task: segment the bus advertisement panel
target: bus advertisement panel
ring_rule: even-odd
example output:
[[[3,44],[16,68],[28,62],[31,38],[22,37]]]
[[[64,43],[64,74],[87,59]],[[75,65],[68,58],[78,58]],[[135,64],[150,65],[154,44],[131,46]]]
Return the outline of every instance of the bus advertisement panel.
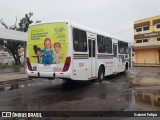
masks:
[[[58,71],[62,71],[65,60],[67,55],[68,47],[68,31],[66,23],[49,23],[47,24],[41,24],[30,26],[29,32],[28,35],[28,43],[27,47],[28,51],[28,56],[31,64],[35,66],[37,64],[50,65],[50,68],[52,65],[52,70],[49,71],[54,71],[54,70],[53,66],[57,65],[61,65],[59,67],[60,70]],[[37,69],[38,69],[37,65],[36,68]]]

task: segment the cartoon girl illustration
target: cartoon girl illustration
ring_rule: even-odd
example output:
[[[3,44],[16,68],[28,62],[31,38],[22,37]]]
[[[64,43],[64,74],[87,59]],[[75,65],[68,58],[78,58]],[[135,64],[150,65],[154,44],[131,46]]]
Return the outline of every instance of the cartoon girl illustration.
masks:
[[[62,45],[58,42],[55,42],[53,46],[56,53],[55,55],[54,53],[55,62],[56,64],[60,63],[60,59],[63,59],[63,54],[60,54],[61,46]]]
[[[46,48],[42,49],[41,53],[42,51],[42,63],[45,64],[52,64],[53,62],[53,50],[51,48],[51,39],[50,38],[46,38],[44,41],[44,47]]]

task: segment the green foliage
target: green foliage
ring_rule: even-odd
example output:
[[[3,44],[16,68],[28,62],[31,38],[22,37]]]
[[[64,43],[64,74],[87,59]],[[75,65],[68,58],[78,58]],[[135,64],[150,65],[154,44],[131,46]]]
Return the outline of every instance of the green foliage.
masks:
[[[14,25],[9,27],[3,20],[2,18],[0,21],[0,23],[7,29],[18,30],[16,31],[27,32],[28,30],[28,28],[31,23],[33,23],[33,20],[32,22],[31,18],[33,15],[34,14],[30,12],[29,14],[25,14],[24,18],[20,19],[19,23],[18,24],[17,26],[17,19],[16,17],[16,21]],[[6,47],[8,52],[11,54],[12,54],[13,57],[15,61],[16,66],[17,65],[21,64],[20,61],[20,57],[21,57],[18,52],[18,48],[21,48],[23,46],[23,42],[13,41],[8,41],[4,43],[5,47]],[[42,22],[40,21],[35,21],[38,22]]]
[[[28,13],[30,14],[26,14],[25,17],[20,20],[19,24],[19,28],[16,30],[20,31],[27,32],[29,25],[33,23],[33,21],[29,19],[33,16],[33,13]]]

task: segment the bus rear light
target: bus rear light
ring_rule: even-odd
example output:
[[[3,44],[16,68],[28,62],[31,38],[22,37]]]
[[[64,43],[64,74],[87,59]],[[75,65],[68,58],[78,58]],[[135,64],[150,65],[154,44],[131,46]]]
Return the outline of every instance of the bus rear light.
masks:
[[[70,66],[71,61],[71,57],[69,56],[70,57],[66,57],[65,63],[63,68],[63,72],[69,71],[68,70]]]
[[[29,70],[32,71],[33,71],[29,58],[27,56],[27,65]]]

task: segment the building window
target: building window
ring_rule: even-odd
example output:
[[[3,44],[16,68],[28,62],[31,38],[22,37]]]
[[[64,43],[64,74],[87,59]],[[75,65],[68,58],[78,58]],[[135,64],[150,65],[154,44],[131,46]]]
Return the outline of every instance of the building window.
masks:
[[[143,26],[143,31],[145,31],[149,30],[149,26],[145,26],[144,28]]]
[[[136,40],[136,43],[142,43],[142,40]]]
[[[77,52],[87,52],[87,41],[86,32],[85,31],[74,28],[73,29],[73,38],[74,50]]]
[[[148,39],[143,39],[143,42],[148,42]]]
[[[142,31],[142,28],[136,28],[136,32],[138,32]]]
[[[157,28],[160,28],[160,24],[157,24]]]
[[[160,38],[157,38],[157,41],[160,41]]]

